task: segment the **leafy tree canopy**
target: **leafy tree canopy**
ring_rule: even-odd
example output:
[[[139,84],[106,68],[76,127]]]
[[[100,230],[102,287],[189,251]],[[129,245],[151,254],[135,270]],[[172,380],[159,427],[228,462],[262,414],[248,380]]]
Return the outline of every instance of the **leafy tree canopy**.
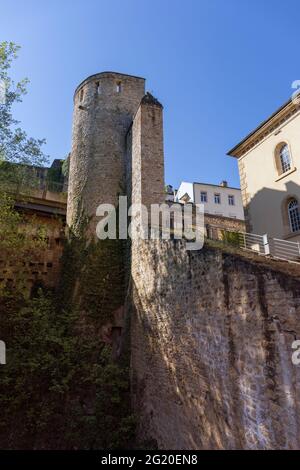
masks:
[[[26,78],[16,83],[12,79],[9,74],[12,63],[17,58],[17,54],[20,48],[14,42],[0,42],[0,82],[2,93],[2,99],[0,103],[0,183],[10,178],[24,179],[26,172],[23,165],[44,166],[47,162],[47,158],[42,150],[42,146],[45,142],[45,139],[37,139],[27,136],[26,132],[19,127],[19,123],[13,116],[13,105],[21,102],[23,97],[27,92],[28,79]]]

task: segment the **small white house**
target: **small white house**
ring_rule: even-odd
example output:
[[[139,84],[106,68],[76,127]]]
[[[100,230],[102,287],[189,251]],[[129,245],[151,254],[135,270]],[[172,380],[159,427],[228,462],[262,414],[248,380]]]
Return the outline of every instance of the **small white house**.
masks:
[[[168,202],[175,202],[176,200],[176,191],[173,187],[172,185],[167,185],[165,188],[165,200]]]
[[[181,183],[176,196],[176,201],[182,203],[188,203],[203,204],[205,213],[220,216],[244,220],[244,214],[241,194],[241,190],[237,188],[228,187],[227,182],[223,180],[220,185],[216,185],[203,183],[195,183],[183,182]]]

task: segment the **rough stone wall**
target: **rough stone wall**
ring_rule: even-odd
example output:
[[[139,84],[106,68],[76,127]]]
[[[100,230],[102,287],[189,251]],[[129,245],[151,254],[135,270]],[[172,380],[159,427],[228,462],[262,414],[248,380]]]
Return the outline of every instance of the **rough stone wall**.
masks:
[[[216,226],[233,231],[244,232],[246,231],[246,226],[244,221],[242,220],[232,218],[217,216],[209,214],[205,214],[204,216],[205,224],[209,226]]]
[[[162,105],[151,95],[148,93],[143,98],[132,125],[132,135],[131,139],[132,151],[132,203],[139,204],[143,204],[150,209],[151,204],[156,204],[164,202],[164,161],[163,138],[163,112]]]
[[[193,252],[186,251],[184,242],[139,241],[134,244],[132,262],[133,304],[131,340],[132,356],[132,393],[134,409],[140,417],[139,436],[141,441],[156,440],[160,449],[295,449],[300,447],[300,368],[291,363],[291,344],[296,338],[300,339],[300,280],[234,254],[230,254],[204,246],[204,250]]]
[[[204,213],[204,223],[206,227],[206,231],[207,233],[209,228],[214,229],[215,234],[221,239],[222,230],[226,229],[230,231],[242,232],[246,232],[246,226],[244,221],[239,219],[234,218],[215,215],[214,214]],[[171,207],[175,206],[180,206],[183,211],[185,204],[180,203],[171,201],[165,201]],[[193,212],[193,223],[195,223],[196,206],[192,204]],[[173,217],[174,213],[171,213],[171,217]]]
[[[16,265],[10,263],[6,260],[0,257],[0,286],[7,285],[13,287],[17,280],[21,280],[24,285],[24,294],[30,294],[33,287],[40,285],[53,289],[57,287],[60,273],[60,260],[62,255],[64,234],[63,221],[59,218],[55,217],[51,217],[34,214],[34,218],[27,216],[29,223],[37,226],[41,226],[46,230],[47,240],[47,244],[46,248],[23,260],[19,260]]]
[[[92,216],[91,230],[94,234],[96,209],[100,203],[116,204],[117,196],[122,190],[123,179],[124,175],[125,143],[126,135],[144,94],[144,79],[111,72],[104,72],[89,78],[79,86],[75,94],[74,105],[72,150],[70,160],[69,183],[67,218],[67,223],[75,229],[81,221],[82,212],[83,208],[85,215]]]

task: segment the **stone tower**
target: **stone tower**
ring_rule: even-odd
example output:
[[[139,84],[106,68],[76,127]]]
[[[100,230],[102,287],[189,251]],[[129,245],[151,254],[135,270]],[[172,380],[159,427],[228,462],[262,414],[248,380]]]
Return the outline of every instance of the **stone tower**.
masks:
[[[143,97],[145,93],[145,79],[113,72],[103,72],[86,78],[77,88],[74,97],[74,105],[72,147],[70,162],[67,220],[68,225],[76,232],[82,214],[92,217],[89,227],[91,233],[95,233],[95,216],[98,205],[102,203],[116,204],[117,196],[120,192],[124,183],[126,143],[126,136]]]

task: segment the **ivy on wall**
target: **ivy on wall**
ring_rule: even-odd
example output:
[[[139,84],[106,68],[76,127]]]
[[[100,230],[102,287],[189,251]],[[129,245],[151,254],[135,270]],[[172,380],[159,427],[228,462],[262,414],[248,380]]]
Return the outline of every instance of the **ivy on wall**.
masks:
[[[81,449],[128,448],[134,440],[135,420],[130,410],[130,400],[128,360],[113,360],[111,346],[103,342],[99,334],[100,328],[113,320],[113,312],[124,304],[124,267],[123,258],[124,248],[121,241],[114,240],[96,241],[86,240],[84,227],[79,235],[75,236],[71,231],[66,242],[63,256],[61,281],[57,292],[51,293],[40,290],[31,298],[26,298],[21,290],[5,288],[0,294],[0,322],[1,340],[5,341],[7,348],[7,364],[0,368],[0,444],[3,449]]]
[[[0,368],[0,404],[1,410],[0,433],[1,449],[77,449],[95,449],[128,447],[134,435],[134,419],[129,412],[129,394],[128,371],[112,361],[109,347],[102,344],[97,337],[79,335],[76,327],[79,317],[78,311],[66,310],[62,311],[55,308],[53,298],[40,292],[38,297],[24,302],[24,298],[11,292],[1,296],[0,302],[1,318],[1,336],[7,346],[7,364]]]

